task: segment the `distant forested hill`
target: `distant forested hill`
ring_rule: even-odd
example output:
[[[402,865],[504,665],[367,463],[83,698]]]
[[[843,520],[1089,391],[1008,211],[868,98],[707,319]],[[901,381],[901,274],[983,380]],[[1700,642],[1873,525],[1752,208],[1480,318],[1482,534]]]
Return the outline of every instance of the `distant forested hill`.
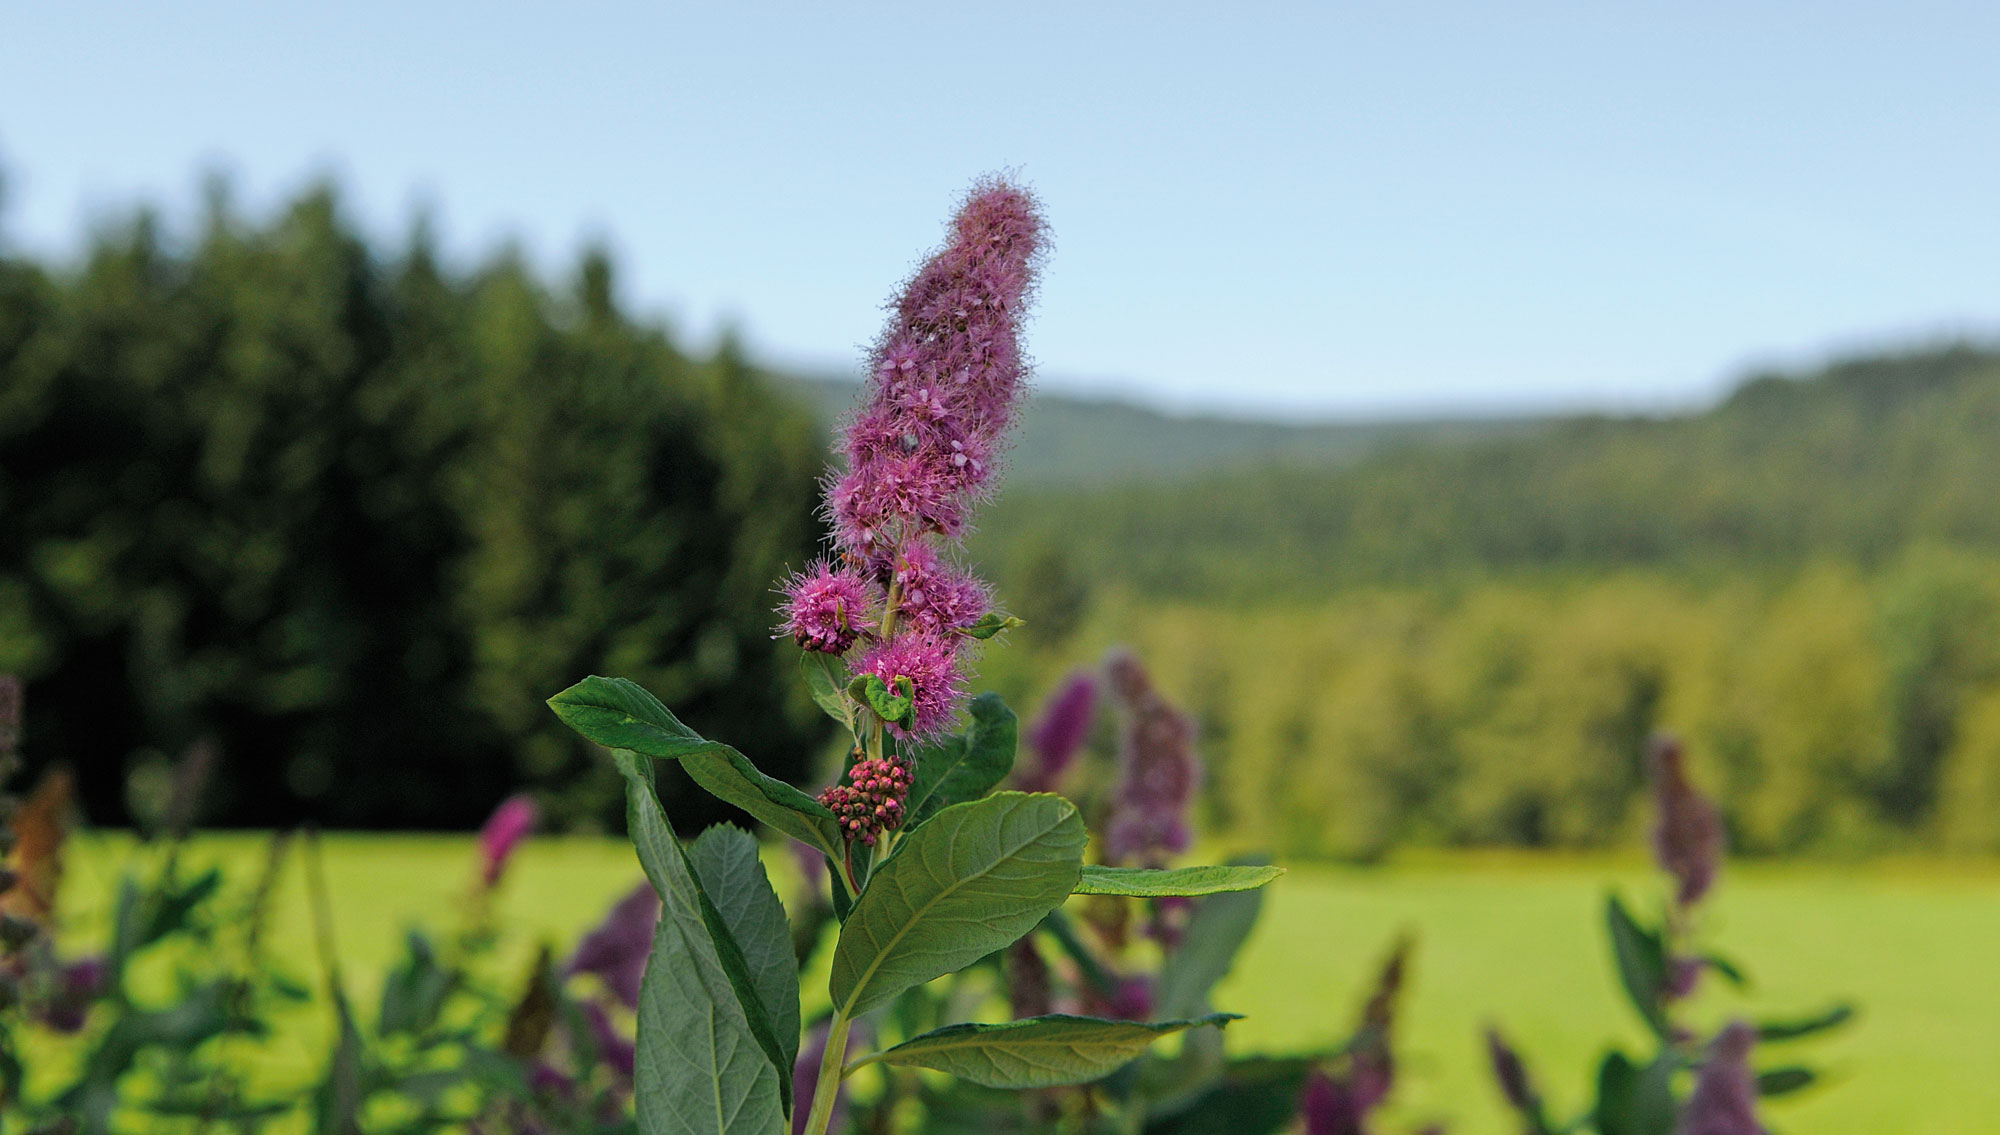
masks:
[[[1536,418],[1443,418],[1402,421],[1289,423],[1257,419],[1171,414],[1122,400],[1051,393],[1044,386],[1032,396],[1010,453],[1006,482],[1009,491],[1020,488],[1091,487],[1175,479],[1278,463],[1316,469],[1345,467],[1395,449],[1532,435],[1547,424]],[[856,382],[841,377],[777,377],[801,392],[830,424],[847,412],[856,397]]]
[[[1340,427],[1319,427],[1328,461],[1303,463],[1304,431],[1264,450],[1262,465],[1205,472],[1190,458],[1189,476],[1063,488],[1020,479],[984,517],[974,552],[1007,565],[1050,544],[1061,544],[1078,570],[1091,578],[1184,597],[1302,596],[1356,583],[1413,582],[1514,570],[1795,563],[1819,555],[1872,565],[1917,542],[2000,549],[2000,351],[1960,346],[1845,362],[1811,374],[1757,376],[1712,411],[1672,418],[1581,417],[1506,427],[1489,436],[1461,423],[1439,433],[1408,425],[1398,437],[1358,434],[1339,450]],[[1131,449],[1154,452],[1210,425],[1196,421],[1161,423],[1129,410]],[[1053,419],[1081,413],[1063,406],[1042,411]]]

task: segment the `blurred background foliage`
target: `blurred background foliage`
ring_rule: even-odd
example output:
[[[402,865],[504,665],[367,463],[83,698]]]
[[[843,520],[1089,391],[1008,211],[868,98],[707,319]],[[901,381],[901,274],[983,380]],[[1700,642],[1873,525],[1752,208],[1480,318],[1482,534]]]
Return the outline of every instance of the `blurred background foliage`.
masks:
[[[512,785],[535,785],[562,821],[590,825],[619,815],[609,769],[562,735],[540,700],[587,671],[628,673],[674,700],[696,727],[735,738],[779,773],[799,776],[820,728],[770,643],[770,580],[809,554],[822,435],[806,412],[771,391],[731,343],[700,359],[617,310],[609,260],[592,252],[564,285],[541,282],[511,253],[462,272],[441,263],[422,224],[394,254],[369,249],[328,188],[309,193],[265,224],[239,217],[219,186],[196,232],[178,240],[147,212],[101,231],[80,263],[56,267],[0,258],[0,662],[30,681],[29,759],[60,754],[79,769],[84,806],[98,823],[126,818],[126,791],[180,746],[213,737],[224,761],[210,820],[227,824],[321,823],[357,827],[473,826]],[[685,820],[704,819],[689,792]]]
[[[770,640],[774,581],[815,553],[814,481],[851,380],[766,371],[729,340],[703,358],[618,308],[608,257],[587,253],[568,281],[546,282],[507,252],[465,269],[440,263],[422,224],[393,252],[370,248],[326,189],[261,222],[238,215],[221,189],[183,237],[146,212],[104,229],[78,264],[0,256],[0,665],[31,680],[30,759],[67,755],[94,820],[118,823],[179,746],[213,737],[224,761],[210,822],[468,828],[514,785],[535,787],[558,825],[617,824],[617,793],[599,763],[553,731],[540,698],[589,671],[630,675],[778,775],[810,782],[827,737]],[[1029,408],[1004,490],[969,547],[1025,627],[983,661],[985,683],[1030,706],[1069,669],[1129,641],[1203,723],[1210,831],[1257,833],[1284,854],[1371,860],[1401,845],[1593,847],[1633,841],[1642,823],[1640,741],[1657,727],[1683,735],[1699,780],[1716,787],[1737,847],[1753,852],[2000,851],[2000,404],[2000,352],[1962,343],[1752,378],[1713,409],[1655,416],[1289,424],[1168,415],[1109,400],[1043,394]],[[682,792],[679,821],[713,820]]]

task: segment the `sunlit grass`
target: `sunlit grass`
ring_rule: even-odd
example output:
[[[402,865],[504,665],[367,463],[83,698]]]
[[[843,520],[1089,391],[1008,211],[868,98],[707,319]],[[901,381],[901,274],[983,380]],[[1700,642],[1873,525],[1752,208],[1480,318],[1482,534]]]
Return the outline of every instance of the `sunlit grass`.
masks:
[[[1599,928],[1603,895],[1614,884],[1641,905],[1658,901],[1656,886],[1640,862],[1510,855],[1413,857],[1388,868],[1296,867],[1270,889],[1266,916],[1236,972],[1217,993],[1218,1006],[1248,1015],[1228,1032],[1236,1050],[1293,1050],[1325,1044],[1348,1031],[1382,954],[1399,930],[1412,929],[1420,940],[1399,1046],[1405,1056],[1394,1119],[1411,1128],[1420,1120],[1447,1119],[1456,1132],[1510,1132],[1487,1078],[1479,1029],[1496,1020],[1516,1039],[1554,1104],[1565,1114],[1583,1103],[1596,1056],[1605,1040],[1640,1041],[1639,1024],[1620,1002]],[[2000,868],[1903,863],[1863,867],[1739,865],[1726,877],[1709,923],[1714,942],[1749,968],[1756,984],[1744,1001],[1753,1015],[1792,1016],[1850,996],[1863,1015],[1843,1033],[1796,1050],[1831,1073],[1828,1084],[1770,1111],[1777,1130],[1832,1135],[1987,1135],[2000,1111],[2000,983],[1990,971],[1994,944],[2000,942]],[[475,853],[466,837],[339,835],[324,841],[335,935],[347,982],[365,1018],[408,929],[420,926],[445,937],[463,922]],[[561,953],[640,877],[628,846],[609,839],[542,839],[524,845],[498,899],[496,915],[507,931],[494,964],[499,978],[512,984],[543,940]],[[79,948],[101,937],[120,863],[132,847],[122,836],[92,836],[75,847],[63,895],[65,921]],[[273,908],[270,949],[294,975],[316,986],[321,978],[299,849],[294,847]],[[315,1075],[331,1022],[322,1004],[287,1017],[277,1046],[260,1049],[259,1078],[275,1086],[304,1085]],[[247,888],[264,858],[260,837],[207,836],[189,853],[191,863],[222,862],[235,888]],[[1700,1003],[1696,1016],[1717,1021],[1733,1002],[1717,996]]]

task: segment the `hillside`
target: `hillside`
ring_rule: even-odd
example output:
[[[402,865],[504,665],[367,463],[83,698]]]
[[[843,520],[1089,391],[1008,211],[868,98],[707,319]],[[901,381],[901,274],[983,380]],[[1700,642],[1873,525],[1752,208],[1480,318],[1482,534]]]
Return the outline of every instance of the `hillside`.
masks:
[[[1341,583],[1418,582],[1501,571],[1652,566],[1791,564],[1816,555],[1872,565],[1917,542],[2000,548],[2000,351],[1958,346],[1923,353],[1850,360],[1807,375],[1759,375],[1711,411],[1675,418],[1578,417],[1486,437],[1458,435],[1459,444],[1391,445],[1315,466],[1294,461],[1207,472],[1166,484],[1145,481],[1085,489],[1038,486],[1024,476],[985,517],[974,552],[1004,566],[1058,544],[1086,577],[1184,597],[1322,594]],[[1164,429],[1139,447],[1172,445]]]
[[[1544,427],[1544,420],[1532,418],[1477,418],[1293,423],[1197,414],[1171,414],[1126,401],[1051,393],[1044,386],[1031,396],[1009,459],[1008,488],[1093,487],[1174,479],[1281,464],[1314,469],[1343,468],[1396,449],[1531,435]],[[836,421],[853,405],[857,384],[850,378],[773,375],[773,379],[801,393],[828,423]]]

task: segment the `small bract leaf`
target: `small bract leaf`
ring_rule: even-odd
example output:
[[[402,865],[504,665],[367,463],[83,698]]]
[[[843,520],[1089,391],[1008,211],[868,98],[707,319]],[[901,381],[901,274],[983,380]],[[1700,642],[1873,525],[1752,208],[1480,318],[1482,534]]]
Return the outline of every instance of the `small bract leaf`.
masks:
[[[1258,889],[1285,873],[1285,868],[1269,865],[1247,866],[1196,866],[1161,870],[1085,865],[1075,893],[1083,895],[1111,895],[1146,898],[1207,895]]]
[[[1060,1015],[1043,1016],[999,1024],[957,1024],[934,1030],[856,1063],[853,1068],[872,1063],[929,1068],[988,1087],[1019,1090],[1085,1083],[1102,1078],[1138,1057],[1156,1039],[1206,1024],[1219,1027],[1239,1017],[1231,1014],[1213,1014],[1199,1019],[1149,1023]]]
[[[893,689],[876,674],[865,675],[863,687],[863,695],[869,707],[887,723],[901,724],[912,710],[914,685],[907,677],[896,677]]]
[[[1812,1069],[1801,1066],[1786,1066],[1758,1073],[1756,1082],[1759,1095],[1769,1097],[1784,1095],[1806,1088],[1817,1081],[1818,1075]]]
[[[972,625],[960,628],[958,633],[979,640],[988,640],[1005,631],[1024,626],[1025,622],[1019,618],[998,612],[989,612]]]

